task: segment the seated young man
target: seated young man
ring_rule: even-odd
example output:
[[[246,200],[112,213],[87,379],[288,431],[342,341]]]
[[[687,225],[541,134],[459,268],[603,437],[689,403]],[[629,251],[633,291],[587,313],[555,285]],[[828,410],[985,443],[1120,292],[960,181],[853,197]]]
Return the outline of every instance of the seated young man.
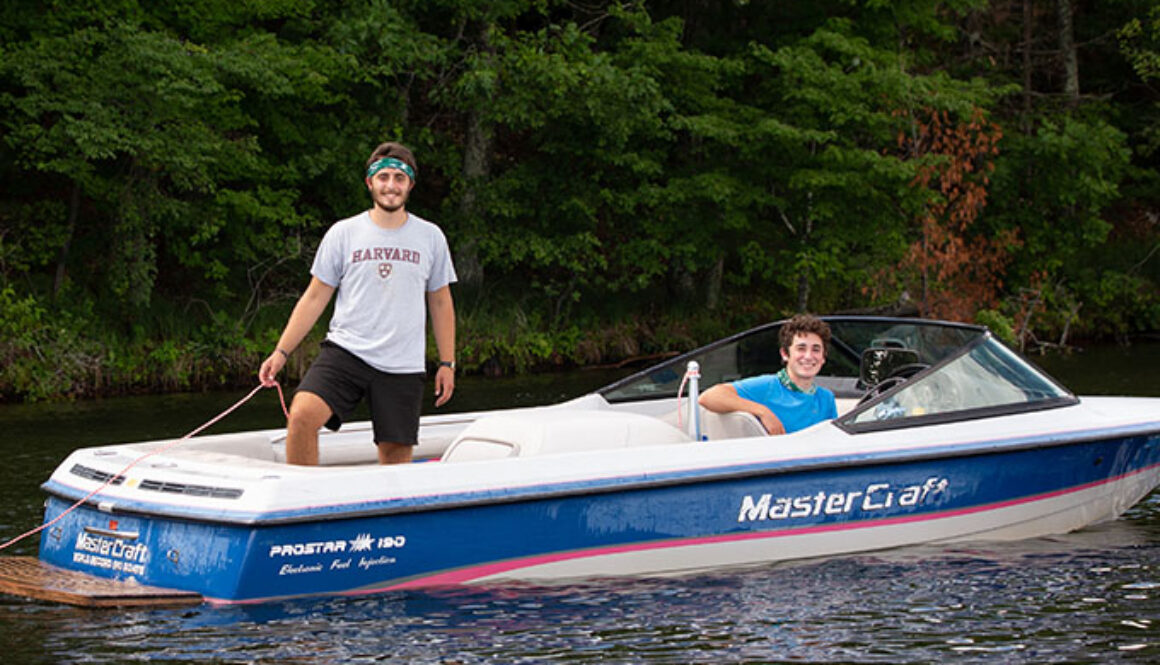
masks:
[[[715,385],[700,395],[699,404],[710,411],[721,413],[736,411],[748,412],[757,417],[769,434],[793,433],[823,420],[837,418],[835,395],[826,388],[814,385],[814,380],[824,365],[831,335],[829,327],[825,322],[812,315],[798,314],[782,326],[779,332],[780,353],[785,367],[777,373],[746,378],[735,382]]]

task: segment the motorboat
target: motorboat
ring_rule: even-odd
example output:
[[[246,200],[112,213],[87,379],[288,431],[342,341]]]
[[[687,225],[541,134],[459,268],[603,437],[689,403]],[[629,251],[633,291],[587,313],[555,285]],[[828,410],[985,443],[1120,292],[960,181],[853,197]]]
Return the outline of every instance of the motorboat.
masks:
[[[311,596],[356,595],[444,585],[561,582],[595,577],[669,575],[928,544],[1033,538],[1072,531],[1118,517],[1160,483],[1160,398],[1078,397],[981,326],[917,319],[830,315],[833,337],[819,383],[837,395],[839,417],[791,434],[771,437],[748,413],[712,413],[697,405],[697,393],[712,384],[780,370],[778,322],[754,328],[645,369],[597,391],[556,405],[423,416],[415,464],[379,466],[369,423],[351,423],[338,432],[320,432],[320,465],[311,467],[285,464],[284,429],[90,447],[74,451],[43,485],[47,498],[38,565],[93,581],[179,591],[205,603],[252,603]]]

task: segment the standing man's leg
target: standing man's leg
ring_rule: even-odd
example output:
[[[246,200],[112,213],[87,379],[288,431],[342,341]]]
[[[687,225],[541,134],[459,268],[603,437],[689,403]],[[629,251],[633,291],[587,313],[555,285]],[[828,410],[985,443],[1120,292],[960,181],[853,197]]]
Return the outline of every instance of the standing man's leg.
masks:
[[[403,444],[387,442],[377,442],[378,456],[380,464],[400,464],[412,462],[414,446]]]
[[[288,426],[286,442],[286,460],[289,464],[317,466],[319,459],[318,431],[331,417],[332,411],[325,401],[315,393],[300,391],[295,394],[289,411]]]
[[[378,373],[368,394],[371,408],[378,459],[381,464],[399,464],[412,462],[414,448],[417,443],[425,378],[425,374],[398,374]]]

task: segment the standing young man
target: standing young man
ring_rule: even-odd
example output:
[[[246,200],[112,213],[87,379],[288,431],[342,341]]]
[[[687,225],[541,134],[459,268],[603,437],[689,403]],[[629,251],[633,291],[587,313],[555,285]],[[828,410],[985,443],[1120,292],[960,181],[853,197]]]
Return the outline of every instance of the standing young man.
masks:
[[[292,351],[303,341],[337,290],[337,297],[326,340],[298,388],[289,409],[286,455],[289,464],[318,465],[318,431],[323,425],[336,431],[364,397],[368,398],[380,464],[410,462],[417,437],[425,377],[426,319],[429,311],[440,361],[435,380],[436,407],[448,402],[454,390],[455,314],[449,285],[457,280],[446,240],[438,226],[406,212],[405,205],[414,185],[418,167],[410,150],[397,143],[385,143],[376,148],[367,163],[365,183],[373,201],[372,209],[334,224],[325,235],[313,262],[311,282],[297,303],[275,349],[259,368],[262,385],[271,386]]]
[[[779,329],[780,355],[786,366],[777,373],[747,378],[731,383],[716,384],[700,395],[699,404],[709,410],[720,413],[739,411],[751,413],[759,419],[769,434],[783,434],[800,430],[823,420],[837,418],[835,396],[829,389],[814,385],[814,379],[825,364],[827,346],[831,336],[828,324],[812,315],[798,314]]]

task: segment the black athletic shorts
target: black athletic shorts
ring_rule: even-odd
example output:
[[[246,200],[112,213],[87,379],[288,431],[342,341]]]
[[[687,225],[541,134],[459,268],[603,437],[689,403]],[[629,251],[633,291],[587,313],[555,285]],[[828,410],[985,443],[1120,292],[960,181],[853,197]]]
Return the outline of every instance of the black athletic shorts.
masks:
[[[348,351],[329,341],[323,341],[319,354],[296,389],[315,394],[326,402],[333,414],[326,424],[327,428],[337,431],[343,422],[348,419],[364,396],[368,398],[376,443],[387,442],[409,445],[417,445],[422,398],[426,377],[425,373],[405,374],[391,374],[372,367]]]

